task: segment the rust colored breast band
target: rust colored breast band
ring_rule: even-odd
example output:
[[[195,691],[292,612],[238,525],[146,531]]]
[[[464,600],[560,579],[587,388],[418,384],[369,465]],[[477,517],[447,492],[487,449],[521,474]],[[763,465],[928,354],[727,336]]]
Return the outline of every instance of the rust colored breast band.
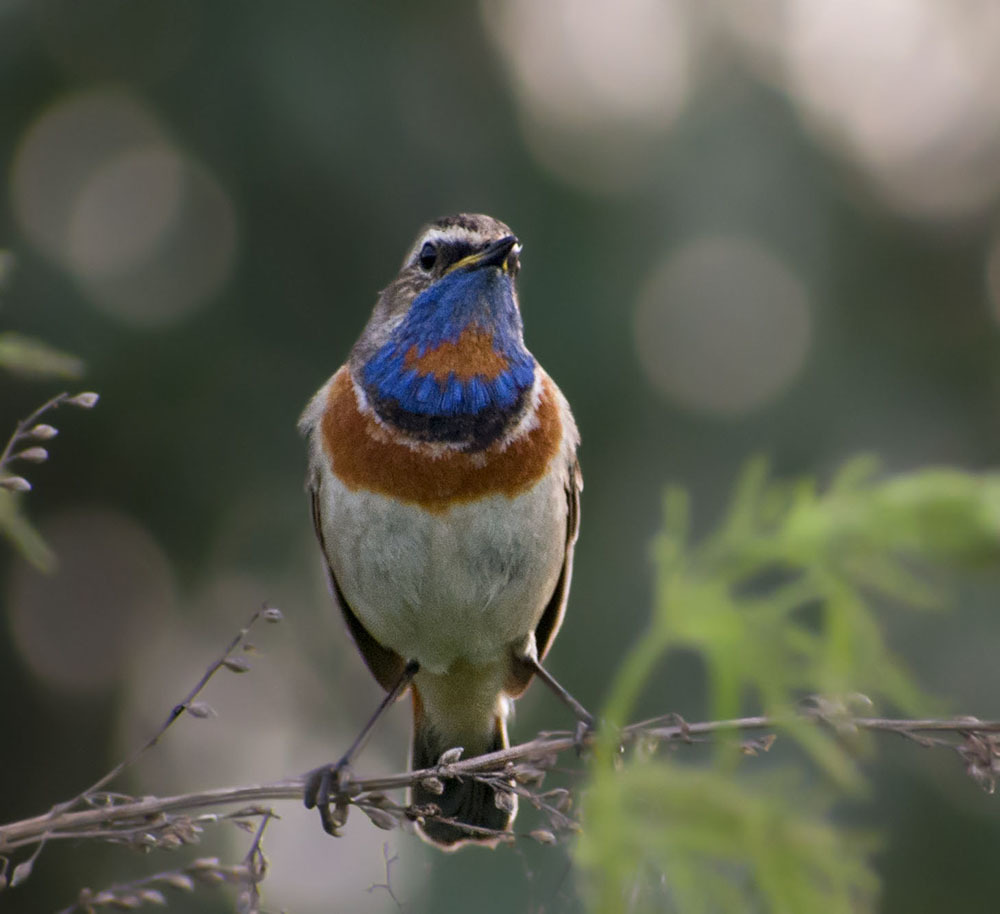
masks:
[[[459,381],[467,381],[478,375],[488,380],[493,380],[508,370],[510,361],[494,348],[492,335],[467,327],[454,342],[444,341],[421,355],[417,346],[411,346],[404,358],[404,368],[408,370],[414,369],[421,375],[429,374],[444,382],[452,373]]]
[[[371,491],[442,513],[454,504],[468,502],[492,495],[515,496],[532,488],[548,471],[553,458],[559,453],[562,433],[557,397],[551,381],[544,376],[533,428],[505,446],[503,440],[484,451],[471,453],[403,443],[381,427],[372,415],[361,412],[347,367],[340,369],[333,379],[321,424],[322,444],[334,474],[350,489]]]

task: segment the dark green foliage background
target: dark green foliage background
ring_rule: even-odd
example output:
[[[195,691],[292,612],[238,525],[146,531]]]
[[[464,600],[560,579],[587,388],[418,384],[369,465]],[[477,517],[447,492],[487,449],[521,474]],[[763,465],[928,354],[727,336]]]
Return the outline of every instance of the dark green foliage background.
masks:
[[[649,543],[660,525],[661,491],[668,479],[692,490],[697,530],[714,523],[747,455],[765,451],[778,474],[825,474],[852,452],[873,451],[894,471],[942,462],[969,469],[990,469],[1000,448],[1000,340],[984,285],[985,255],[997,215],[952,229],[895,216],[872,197],[849,166],[808,136],[785,98],[734,65],[713,74],[660,145],[654,179],[636,192],[611,198],[566,186],[538,167],[524,148],[507,82],[473,4],[98,2],[0,3],[0,174],[8,175],[19,137],[42,108],[69,90],[110,83],[128,86],[154,107],[179,143],[205,161],[236,204],[239,238],[237,269],[220,295],[190,318],[159,332],[130,329],[87,307],[71,280],[32,249],[0,194],[0,246],[15,253],[18,267],[0,310],[0,326],[42,338],[86,360],[85,387],[102,393],[99,409],[67,418],[51,463],[35,471],[28,512],[39,522],[66,505],[103,503],[139,519],[166,550],[184,588],[209,577],[218,517],[246,491],[262,490],[278,508],[262,521],[242,562],[275,586],[259,596],[281,606],[304,640],[328,605],[286,606],[281,575],[319,560],[296,553],[310,522],[301,486],[305,458],[293,424],[307,398],[341,362],[419,224],[458,209],[488,212],[509,222],[524,242],[521,294],[529,346],[568,395],[582,431],[586,491],[570,614],[552,655],[552,669],[588,706],[599,706],[613,671],[648,617],[652,591]],[[666,248],[705,231],[762,238],[795,268],[819,305],[809,359],[790,390],[761,410],[722,420],[665,402],[646,382],[634,355],[632,309],[644,276]],[[885,914],[978,908],[995,893],[1000,809],[948,760],[886,741],[871,769],[875,798],[855,823],[880,829],[886,842],[877,859]],[[36,813],[92,781],[111,765],[118,695],[67,697],[38,683],[0,630],[0,822]],[[954,712],[1000,718],[996,577],[984,572],[957,585],[958,612],[889,620],[887,639]],[[476,911],[577,910],[563,852],[528,848],[433,860],[426,891],[407,910],[449,910],[449,900],[474,898]],[[99,886],[119,875],[111,852],[48,850],[21,898],[0,897],[0,910],[51,910],[68,903],[81,884]],[[657,674],[640,705],[643,715],[675,710],[694,720],[706,712],[700,665],[683,655]],[[0,378],[0,429],[8,429],[52,390]],[[565,725],[561,709],[534,693],[522,703],[514,737]],[[92,52],[66,68],[51,50],[62,34]],[[186,42],[180,65],[161,69],[157,50]],[[300,660],[327,676],[322,641]],[[233,631],[253,607],[229,607]],[[5,552],[0,561],[5,579],[17,559]],[[261,780],[291,772],[260,771]]]

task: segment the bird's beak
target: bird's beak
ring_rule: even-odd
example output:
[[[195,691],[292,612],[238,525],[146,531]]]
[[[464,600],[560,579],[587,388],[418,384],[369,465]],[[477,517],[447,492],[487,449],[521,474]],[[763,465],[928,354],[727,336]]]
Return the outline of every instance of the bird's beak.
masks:
[[[482,250],[461,259],[449,267],[446,274],[461,270],[469,271],[494,266],[508,273],[516,270],[517,258],[522,246],[515,235],[509,235],[492,243]]]

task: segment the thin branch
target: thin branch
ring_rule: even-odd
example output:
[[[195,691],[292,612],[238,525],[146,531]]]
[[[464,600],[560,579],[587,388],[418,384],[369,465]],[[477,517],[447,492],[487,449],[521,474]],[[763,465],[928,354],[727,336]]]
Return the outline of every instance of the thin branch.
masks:
[[[170,849],[197,843],[205,826],[229,820],[255,834],[246,858],[235,866],[224,866],[215,858],[201,858],[183,867],[97,891],[85,887],[64,914],[164,903],[163,889],[191,891],[196,883],[240,885],[237,907],[241,914],[260,914],[260,884],[268,871],[261,838],[275,813],[268,803],[286,800],[302,802],[304,775],[263,784],[221,788],[169,797],[135,797],[104,789],[155,745],[183,712],[204,718],[212,709],[195,700],[212,677],[222,668],[241,673],[250,668],[244,656],[234,656],[257,620],[281,621],[281,611],[265,606],[255,612],[151,737],[103,777],[69,801],[57,805],[42,815],[0,826],[0,889],[26,881],[42,848],[52,840],[100,840],[145,849]],[[569,813],[573,794],[562,788],[542,792],[539,786],[564,753],[577,754],[606,735],[598,733],[573,734],[561,731],[540,733],[532,740],[497,752],[461,760],[459,750],[449,750],[437,767],[376,778],[347,778],[334,798],[338,820],[344,821],[352,805],[380,828],[412,827],[412,821],[435,818],[448,823],[434,803],[403,805],[385,792],[420,785],[430,795],[443,793],[445,778],[470,778],[491,785],[499,798],[517,794],[541,813],[549,827],[535,828],[526,837],[548,845],[579,828]],[[850,713],[860,701],[813,697],[792,714],[689,723],[674,713],[634,723],[615,732],[617,744],[651,746],[663,741],[690,744],[733,733],[758,734],[741,739],[741,748],[750,755],[769,750],[779,729],[795,724],[824,725],[843,735],[862,730],[894,733],[929,747],[948,747],[963,759],[968,774],[991,793],[1000,775],[1000,721],[980,721],[974,718],[912,720],[866,717]],[[513,833],[479,829],[483,837],[508,842],[516,840]],[[10,852],[32,846],[35,850],[10,870]]]
[[[398,854],[390,856],[388,843],[383,843],[382,849],[383,855],[385,878],[384,882],[371,884],[366,890],[369,895],[379,889],[384,889],[395,904],[398,911],[404,911],[404,906],[396,895],[392,886],[392,867],[394,863],[398,862]]]
[[[261,900],[259,886],[267,874],[268,862],[263,852],[262,841],[264,832],[271,819],[276,817],[272,810],[266,809],[263,813],[254,835],[253,841],[243,861],[243,867],[246,872],[245,885],[237,900],[237,911],[241,914],[261,914]]]
[[[119,795],[101,794],[87,796],[90,809],[74,811],[59,808],[45,815],[0,825],[0,855],[43,840],[93,838],[134,843],[138,835],[145,835],[153,845],[177,826],[178,815],[238,804],[264,804],[284,800],[301,801],[304,785],[303,776],[262,784],[233,786],[166,797],[125,798]],[[621,730],[620,741],[623,747],[642,740],[688,743],[714,734],[779,730],[791,722],[832,723],[841,732],[845,729],[892,733],[911,738],[925,733],[938,735],[932,744],[949,746],[962,756],[972,777],[989,789],[988,774],[1000,766],[1000,721],[981,721],[971,717],[913,720],[840,715],[833,723],[812,710],[785,717],[756,716],[718,721],[667,723],[671,716],[630,725]],[[577,740],[569,732],[540,733],[536,738],[506,749],[441,766],[380,777],[350,779],[342,800],[361,809],[380,827],[390,826],[384,814],[398,822],[421,814],[421,810],[396,804],[383,795],[385,791],[413,786],[432,779],[474,777],[483,780],[498,776],[525,784],[537,783],[555,764],[561,754],[578,750]],[[229,813],[226,818],[272,815],[269,809],[256,807]],[[598,737],[587,733],[583,744],[592,745]],[[194,821],[214,820],[215,815]]]
[[[92,409],[100,399],[97,393],[86,391],[72,396],[65,392],[56,395],[37,408],[27,417],[19,422],[0,453],[0,488],[12,491],[27,491],[31,489],[30,483],[19,475],[4,475],[10,464],[19,461],[33,463],[43,463],[50,457],[46,449],[36,445],[40,441],[47,441],[59,433],[53,426],[36,424],[45,413],[65,404],[85,409]],[[24,443],[32,445],[24,450],[14,452],[14,447]]]
[[[190,710],[195,699],[215,674],[225,666],[240,672],[247,668],[241,664],[235,667],[231,656],[243,643],[254,624],[263,616],[272,622],[280,620],[280,610],[264,605],[253,614],[245,626],[236,634],[220,656],[208,667],[199,680],[180,703],[173,707],[157,731],[142,745],[92,785],[70,800],[55,806],[45,818],[51,818],[71,809],[99,792],[135,763],[148,751],[155,746],[170,727],[184,712]]]
[[[27,879],[40,852],[50,839],[81,838],[131,843],[141,847],[175,847],[196,842],[203,822],[229,818],[263,816],[265,824],[274,811],[254,807],[237,813],[206,816],[196,822],[181,813],[181,807],[172,816],[156,810],[149,812],[154,818],[144,822],[138,807],[143,803],[130,796],[102,790],[157,744],[173,723],[186,711],[195,716],[206,717],[211,709],[194,699],[223,666],[237,673],[250,669],[247,660],[232,655],[243,644],[250,630],[259,619],[274,623],[282,620],[281,610],[265,605],[254,613],[180,703],[173,707],[157,731],[143,744],[96,782],[69,800],[55,805],[45,814],[15,823],[10,830],[4,827],[0,845],[14,849],[37,843],[37,847],[30,857],[16,865],[8,879],[9,859],[0,852],[0,890],[17,885]],[[67,400],[62,393],[19,424],[19,430],[28,426],[47,409],[62,402],[75,402],[83,397],[83,408],[90,408],[96,400],[96,394],[81,394]],[[262,879],[265,868],[258,835],[251,849],[251,858],[244,868],[252,875],[242,881],[254,888],[254,872]],[[126,894],[136,891],[156,894],[154,890],[131,883],[111,890],[112,895],[102,895],[111,905],[119,892]],[[83,892],[82,910],[91,910],[98,904]],[[4,453],[9,451],[20,432],[15,432]]]
[[[32,427],[43,414],[65,402],[69,396],[65,391],[53,397],[35,410],[26,418],[20,421],[0,454],[0,471],[7,464],[13,447],[24,437],[26,432]]]
[[[88,888],[81,889],[74,903],[58,912],[58,914],[92,914],[98,908],[108,908],[114,910],[133,910],[145,904],[164,906],[167,902],[164,889],[192,893],[198,884],[206,885],[237,884],[246,881],[249,875],[244,864],[236,866],[224,866],[215,856],[197,859],[180,869],[160,872],[129,882],[115,884],[108,888],[96,892]]]

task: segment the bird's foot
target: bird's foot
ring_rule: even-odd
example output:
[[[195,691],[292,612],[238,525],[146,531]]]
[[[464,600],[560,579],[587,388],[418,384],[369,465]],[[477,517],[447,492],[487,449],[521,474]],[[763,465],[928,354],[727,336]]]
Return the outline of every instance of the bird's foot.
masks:
[[[689,725],[685,719],[678,712],[670,712],[667,717],[677,729],[679,737],[684,742],[689,744],[693,742]]]
[[[589,746],[596,731],[596,721],[588,712],[584,712],[585,716],[578,717],[574,732],[573,745],[576,753],[578,757],[582,757],[585,751]]]
[[[584,749],[590,742],[592,736],[596,729],[596,722],[594,716],[555,679],[541,664],[535,654],[529,654],[519,658],[556,696],[571,712],[576,719],[576,724],[574,732],[574,746],[578,755],[582,755]]]
[[[334,764],[322,766],[306,774],[303,801],[307,809],[318,808],[323,828],[331,836],[339,837],[339,829],[346,823],[349,800],[349,789],[351,781],[351,771],[346,757]]]

